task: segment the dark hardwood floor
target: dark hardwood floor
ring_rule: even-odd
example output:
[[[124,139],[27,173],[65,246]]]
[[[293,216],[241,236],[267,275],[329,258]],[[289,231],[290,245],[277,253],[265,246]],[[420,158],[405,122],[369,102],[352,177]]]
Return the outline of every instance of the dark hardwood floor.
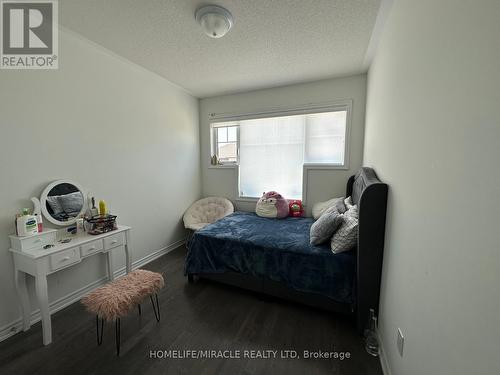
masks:
[[[80,304],[76,303],[53,315],[53,343],[45,348],[42,344],[41,324],[37,323],[29,331],[20,333],[0,343],[0,374],[48,374],[52,375],[107,374],[289,374],[341,374],[345,375],[382,374],[378,359],[365,353],[363,341],[357,334],[349,318],[285,301],[267,298],[235,288],[201,280],[189,285],[183,274],[184,248],[179,248],[149,264],[145,268],[163,273],[167,284],[159,296],[161,308],[161,323],[156,323],[150,302],[142,304],[142,317],[135,312],[122,321],[121,335],[122,339],[121,354],[119,358],[115,355],[114,324],[106,324],[102,347],[96,345],[95,316],[88,314]],[[150,351],[179,351],[181,355],[183,350],[240,350],[241,359],[168,359],[150,358]],[[350,353],[350,359],[303,359],[303,350],[328,352],[333,351]],[[255,359],[243,358],[244,350],[278,350],[276,359]],[[295,350],[301,358],[295,359],[281,358],[280,350]]]

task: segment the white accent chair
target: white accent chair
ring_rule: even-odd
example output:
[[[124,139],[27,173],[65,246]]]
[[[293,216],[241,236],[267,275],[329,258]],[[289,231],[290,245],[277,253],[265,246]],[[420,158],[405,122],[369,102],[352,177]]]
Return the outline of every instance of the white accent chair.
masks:
[[[185,228],[195,231],[200,229],[234,212],[233,204],[228,199],[220,197],[208,197],[199,200],[192,204],[185,213],[183,217],[183,220]]]

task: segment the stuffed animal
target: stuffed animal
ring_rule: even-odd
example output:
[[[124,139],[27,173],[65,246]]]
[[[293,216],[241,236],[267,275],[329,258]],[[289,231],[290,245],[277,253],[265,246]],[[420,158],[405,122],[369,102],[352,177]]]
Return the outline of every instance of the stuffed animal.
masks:
[[[301,200],[289,200],[289,215],[292,217],[302,217],[304,212],[303,206]]]
[[[258,201],[256,207],[256,214],[259,216],[269,218],[284,218],[288,216],[289,212],[289,208],[288,201],[280,194],[274,191],[264,192],[262,197]]]

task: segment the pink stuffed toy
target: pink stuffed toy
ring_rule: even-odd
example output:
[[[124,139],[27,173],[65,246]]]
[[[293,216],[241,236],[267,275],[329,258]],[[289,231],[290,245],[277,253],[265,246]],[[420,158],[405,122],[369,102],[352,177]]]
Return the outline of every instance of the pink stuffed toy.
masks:
[[[284,218],[288,216],[289,212],[289,208],[288,201],[280,194],[274,191],[264,192],[262,196],[257,203],[256,208],[256,214],[259,216],[269,218]]]

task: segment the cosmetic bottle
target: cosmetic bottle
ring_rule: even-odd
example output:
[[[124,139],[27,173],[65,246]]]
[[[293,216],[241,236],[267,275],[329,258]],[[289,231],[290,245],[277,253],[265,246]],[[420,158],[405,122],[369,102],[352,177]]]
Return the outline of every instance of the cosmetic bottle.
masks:
[[[93,196],[91,199],[92,206],[90,210],[91,216],[92,217],[97,216],[99,214],[97,209],[95,205],[95,199]]]
[[[101,216],[105,216],[107,214],[106,203],[104,200],[100,200],[99,203],[99,215]]]
[[[18,223],[18,219],[23,215],[19,214],[16,214],[15,217],[15,233],[17,237],[19,234],[17,225]]]
[[[35,215],[37,221],[38,233],[44,232],[43,231],[43,220],[41,210],[41,205],[39,199],[35,197],[34,197],[30,199],[33,203],[34,207],[33,211],[33,215]]]
[[[28,208],[24,208],[22,216],[17,218],[17,232],[18,236],[27,236],[38,233],[38,226],[37,221],[35,216],[31,214]]]
[[[76,221],[77,233],[81,233],[85,232],[85,221],[83,217],[84,216],[80,216]]]
[[[37,213],[34,214],[34,215],[36,219],[37,223],[38,234],[39,233],[43,232],[43,222],[42,215]]]

